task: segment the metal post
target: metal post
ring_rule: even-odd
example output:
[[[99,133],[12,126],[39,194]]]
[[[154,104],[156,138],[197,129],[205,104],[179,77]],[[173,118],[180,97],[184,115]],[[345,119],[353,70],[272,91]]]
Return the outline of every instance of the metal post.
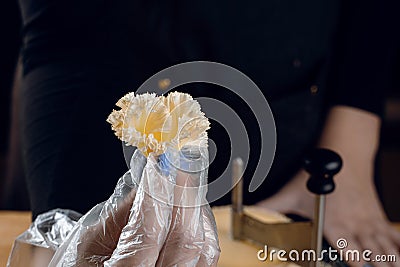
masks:
[[[324,195],[316,195],[315,203],[314,216],[313,230],[312,235],[312,242],[311,247],[315,250],[317,258],[317,262],[312,262],[311,261],[310,266],[315,267],[313,266],[317,267],[321,266],[320,262],[318,260],[321,254],[322,248],[323,234],[324,226],[325,208],[325,204],[326,196]]]
[[[233,161],[232,170],[232,183],[234,186],[232,190],[232,199],[231,222],[231,231],[234,239],[238,240],[242,239],[242,227],[243,205],[243,181],[242,177],[243,173],[243,162],[241,158],[237,158]]]

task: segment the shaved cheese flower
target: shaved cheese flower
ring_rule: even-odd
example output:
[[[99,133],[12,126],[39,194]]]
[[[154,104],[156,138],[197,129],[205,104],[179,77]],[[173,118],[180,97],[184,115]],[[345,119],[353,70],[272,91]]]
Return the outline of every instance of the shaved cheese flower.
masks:
[[[120,109],[112,111],[107,120],[111,125],[111,127],[117,137],[128,145],[135,146],[147,156],[151,153],[158,155],[164,153],[167,147],[171,146],[179,150],[183,147],[188,145],[207,146],[207,131],[209,128],[209,122],[205,115],[201,110],[200,104],[188,94],[176,92],[172,92],[166,96],[157,96],[153,93],[137,94],[129,93],[120,99],[116,104]]]

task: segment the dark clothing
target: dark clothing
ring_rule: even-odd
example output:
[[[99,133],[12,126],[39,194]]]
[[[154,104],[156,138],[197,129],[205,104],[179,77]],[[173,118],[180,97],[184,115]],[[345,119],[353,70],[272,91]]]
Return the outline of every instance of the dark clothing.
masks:
[[[104,200],[111,193],[118,178],[127,168],[122,153],[122,145],[113,134],[105,120],[119,98],[127,92],[133,91],[150,76],[164,68],[182,62],[197,60],[215,61],[230,65],[248,75],[261,89],[269,102],[275,117],[278,137],[276,157],[267,181],[254,193],[245,192],[245,203],[253,203],[274,194],[300,167],[302,155],[317,142],[328,106],[340,104],[350,105],[381,115],[382,97],[378,87],[388,73],[387,55],[378,42],[372,42],[372,47],[364,43],[366,25],[358,25],[342,30],[341,23],[348,23],[348,7],[335,0],[322,1],[318,0],[301,1],[289,0],[249,2],[215,1],[133,1],[129,0],[107,1],[78,1],[20,0],[24,23],[24,45],[23,54],[25,77],[23,115],[24,153],[32,205],[34,215],[56,207],[85,212],[95,204]],[[197,96],[208,96],[222,100],[236,110],[246,122],[252,151],[245,177],[254,172],[260,140],[257,124],[248,107],[237,97],[216,86],[188,85],[180,89]],[[218,146],[218,154],[209,171],[209,179],[218,177],[225,167],[230,154],[229,140],[221,126],[214,121],[209,135]],[[355,0],[354,4],[361,12],[362,22],[372,9],[378,16],[383,16],[375,5]],[[377,24],[371,33],[382,38],[387,37]],[[371,55],[368,62],[358,62],[366,49]],[[226,196],[213,204],[226,204],[230,200]],[[246,189],[250,179],[246,179]],[[353,39],[350,46],[348,38]]]
[[[16,63],[17,61],[20,42],[20,38],[19,37],[21,24],[17,2],[13,1],[2,1],[0,4],[0,31],[2,48],[0,52],[0,99],[0,122],[2,126],[0,128],[0,158],[4,156],[7,152],[8,148],[10,117],[11,106],[10,105],[11,99],[12,85]],[[3,183],[2,179],[5,176],[2,169],[4,167],[0,165],[0,183]]]

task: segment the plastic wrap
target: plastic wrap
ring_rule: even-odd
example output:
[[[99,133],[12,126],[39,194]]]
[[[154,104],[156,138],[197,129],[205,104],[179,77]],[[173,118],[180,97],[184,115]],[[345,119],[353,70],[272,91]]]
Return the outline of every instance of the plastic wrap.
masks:
[[[8,260],[7,267],[40,267],[48,265],[55,251],[66,238],[75,225],[78,220],[81,216],[79,213],[69,210],[56,209],[39,215],[29,228],[29,229],[16,238],[14,242],[13,247]]]
[[[57,250],[49,266],[53,267],[82,266],[216,266],[220,252],[215,221],[210,208],[206,201],[208,154],[207,149],[199,148],[193,149],[171,150],[159,156],[150,155],[146,158],[139,150],[135,151],[131,159],[131,169],[119,181],[111,197],[105,202],[96,206],[80,219],[65,242]]]

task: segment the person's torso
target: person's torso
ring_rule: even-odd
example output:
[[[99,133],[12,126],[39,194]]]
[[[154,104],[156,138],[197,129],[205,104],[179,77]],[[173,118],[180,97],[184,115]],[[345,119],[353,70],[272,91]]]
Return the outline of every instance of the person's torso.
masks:
[[[45,64],[69,62],[78,66],[84,64],[103,73],[118,72],[119,83],[129,88],[133,88],[161,69],[182,62],[198,60],[215,61],[229,65],[241,71],[252,79],[263,92],[271,106],[277,124],[278,142],[275,162],[270,173],[272,186],[267,184],[251,196],[247,196],[250,203],[269,195],[288,179],[300,165],[300,160],[305,151],[316,141],[323,120],[327,65],[339,15],[339,1],[301,0],[236,1],[160,1],[102,0],[81,1],[77,0],[20,0],[24,23],[24,41],[23,54],[26,73]],[[248,112],[240,109],[240,105],[221,91],[209,90],[208,94],[232,105],[246,117]],[[210,179],[215,178],[223,167],[216,164],[210,170]],[[260,140],[256,133],[250,139],[253,147],[259,146]],[[210,137],[218,140],[224,134],[216,130]],[[256,121],[250,119],[250,131],[256,132]],[[254,170],[256,162],[252,156],[248,174]],[[220,162],[229,155],[228,148],[222,153]],[[133,72],[137,83],[129,85]]]

